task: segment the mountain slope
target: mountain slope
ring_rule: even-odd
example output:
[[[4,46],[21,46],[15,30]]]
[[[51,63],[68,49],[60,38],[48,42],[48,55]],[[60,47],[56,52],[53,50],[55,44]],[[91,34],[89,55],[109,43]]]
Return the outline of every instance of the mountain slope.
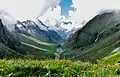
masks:
[[[23,21],[23,22],[18,21],[18,23],[15,27],[16,32],[31,36],[39,40],[46,42],[52,42],[57,43],[62,42],[62,38],[59,36],[61,35],[59,35],[53,30],[48,30],[47,26],[41,25],[37,25],[34,21],[28,20],[27,21]],[[42,26],[42,30],[41,28]]]
[[[54,53],[56,52],[57,45],[52,43],[47,43],[36,39],[30,36],[27,36],[23,34],[18,34],[21,42],[21,48],[20,46],[19,51],[23,51],[27,53],[25,54],[29,56],[39,57],[37,58],[44,57],[49,57],[54,58],[55,57]]]
[[[119,51],[115,53],[106,57],[101,60],[101,63],[102,61],[104,65],[105,63],[108,64],[115,64],[120,62],[120,51]]]
[[[4,26],[1,19],[0,20],[0,58],[12,58],[10,57],[14,58],[17,57],[22,56],[22,55],[15,51],[21,44],[18,38],[16,38],[18,37],[14,35],[16,34],[13,34],[7,30],[6,26]]]
[[[19,45],[20,47],[20,42],[18,38],[16,37],[18,36],[14,36],[16,35],[8,31],[6,27],[2,24],[2,20],[0,18],[0,35],[1,39],[0,37],[0,42],[6,45],[12,49],[16,49]]]
[[[70,57],[79,59],[84,60],[94,60],[99,59],[108,55],[116,48],[119,47],[120,43],[120,23],[119,25],[120,19],[120,12],[112,11],[113,12],[105,13],[101,14],[96,16],[91,20],[81,29],[76,32],[73,36],[69,38],[68,42],[65,46],[66,51],[62,54],[65,56],[69,56]]]
[[[0,41],[0,58],[17,58],[15,57],[19,58],[19,56],[25,57],[30,56],[36,57],[40,58],[43,57],[45,58],[50,57],[54,58],[55,57],[54,53],[56,52],[57,44],[52,44],[55,43],[59,43],[63,40],[62,39],[54,30],[48,30],[48,28],[48,27],[43,24],[43,23],[39,21],[39,25],[38,25],[33,21],[29,20],[21,22],[14,19],[14,18],[4,11],[0,11],[0,38],[1,36]],[[41,29],[41,27],[45,27],[47,30],[43,29]]]

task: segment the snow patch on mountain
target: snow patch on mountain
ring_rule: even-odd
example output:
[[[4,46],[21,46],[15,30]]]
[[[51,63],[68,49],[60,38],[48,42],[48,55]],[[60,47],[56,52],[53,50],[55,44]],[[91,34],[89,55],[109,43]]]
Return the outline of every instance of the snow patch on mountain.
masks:
[[[39,27],[39,28],[43,30],[48,31],[48,29],[46,25],[41,21],[38,19],[37,18],[35,22]]]

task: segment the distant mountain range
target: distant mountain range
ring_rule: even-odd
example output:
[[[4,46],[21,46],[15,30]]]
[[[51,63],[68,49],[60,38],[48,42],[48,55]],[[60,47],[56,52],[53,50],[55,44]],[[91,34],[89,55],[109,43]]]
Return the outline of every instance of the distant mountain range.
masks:
[[[23,22],[18,21],[18,22],[15,27],[15,31],[19,33],[25,34],[26,35],[31,36],[39,40],[46,42],[58,43],[63,41],[62,37],[60,35],[59,36],[57,32],[53,30],[49,30],[47,26],[43,25],[42,24],[42,23],[38,21],[40,25],[37,25],[34,21],[28,20],[27,21],[23,21]]]
[[[41,21],[38,19],[37,19],[34,21],[31,20],[21,21],[15,19],[7,13],[4,11],[0,11],[0,18],[1,18],[3,23],[7,28],[9,31],[14,31],[15,27],[18,28],[20,29],[18,30],[20,30],[24,33],[28,34],[28,33],[33,36],[37,37],[38,39],[42,41],[53,42],[57,43],[67,39],[67,35],[66,32],[67,34],[67,29],[64,28],[56,24],[55,26],[50,26],[46,25]],[[44,34],[41,34],[42,33]]]
[[[64,42],[67,38],[66,33],[66,29],[65,29],[60,26],[46,26],[43,22],[38,19],[35,20],[37,21],[28,20],[24,21],[20,21],[15,19],[7,13],[4,11],[0,11],[0,37],[1,35],[0,42],[1,46],[0,47],[0,58],[6,58],[15,57],[15,58],[19,56],[31,55],[41,57],[47,56],[48,57],[52,57],[56,56],[54,54],[56,50],[57,46]]]
[[[0,58],[14,58],[30,56],[40,57],[50,57],[55,58],[55,55],[57,48],[61,46],[68,38],[70,33],[74,34],[73,33],[73,31],[69,31],[66,29],[60,26],[60,24],[52,25],[54,26],[45,25],[41,20],[37,19],[34,21],[30,20],[22,21],[17,20],[6,12],[4,11],[0,11],[0,43]],[[64,21],[63,23],[65,23]]]
[[[22,58],[27,56],[29,57],[44,58],[46,57],[51,58],[55,58],[56,56],[55,54],[60,52],[61,53],[56,55],[58,55],[62,58],[65,57],[63,58],[79,59],[83,61],[96,61],[97,59],[101,59],[107,56],[115,53],[119,51],[120,51],[120,11],[116,11],[112,10],[114,11],[104,12],[103,12],[97,15],[92,19],[88,22],[87,22],[83,28],[77,28],[79,29],[73,28],[72,30],[68,30],[62,27],[61,27],[59,23],[53,26],[45,25],[41,20],[37,19],[34,21],[31,20],[21,21],[15,19],[7,13],[3,11],[0,11],[0,54],[0,58],[17,58],[22,57]],[[66,25],[67,24],[73,24],[70,22],[59,22]]]

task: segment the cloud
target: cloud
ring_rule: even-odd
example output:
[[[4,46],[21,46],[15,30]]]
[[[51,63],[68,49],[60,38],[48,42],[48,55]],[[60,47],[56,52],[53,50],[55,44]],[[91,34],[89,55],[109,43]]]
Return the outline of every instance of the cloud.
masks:
[[[66,29],[70,30],[74,28],[77,24],[69,24],[71,23],[67,24],[62,23],[65,22],[71,22],[71,18],[70,17],[66,17],[61,15],[61,9],[60,5],[57,5],[55,9],[54,7],[53,11],[52,8],[50,8],[41,16],[39,18],[45,25],[50,26],[54,26],[58,25]]]
[[[0,8],[1,10],[5,10],[7,12],[15,18],[19,20],[23,20],[30,19],[34,20],[38,15],[41,15],[50,7],[54,8],[59,2],[61,0],[0,0]]]
[[[41,16],[50,8],[54,9],[60,2],[60,0],[45,0],[45,3],[41,11],[39,16]]]
[[[60,21],[61,21],[60,19],[64,17],[62,15],[61,17],[61,9],[62,9],[59,4],[61,0],[0,0],[0,8],[1,10],[5,10],[7,12],[13,17],[16,19],[21,20],[25,20],[29,19],[33,20],[37,18],[36,17],[40,16],[40,19],[44,21],[45,23],[46,21],[48,25],[54,25]],[[62,26],[68,29],[72,29],[74,27],[79,28],[77,27],[81,27],[84,26],[80,24],[84,24],[84,20],[86,22],[93,18],[93,17],[99,13],[102,8],[102,10],[105,9],[120,9],[120,0],[72,0],[73,5],[71,5],[71,6],[73,10],[69,10],[70,21],[72,21],[72,26],[71,24],[65,25],[62,24]],[[65,19],[69,19],[66,17],[63,18]]]
[[[71,6],[73,7],[77,10],[76,11],[70,10],[69,13],[69,17],[70,15],[73,22],[74,26],[77,21],[77,23],[76,27],[80,27],[84,26],[80,24],[84,21],[89,21],[91,19],[100,12],[101,8],[102,10],[105,9],[120,9],[120,0],[72,0],[73,5]]]
[[[56,7],[57,8],[51,9],[53,8],[50,8],[41,16],[39,18],[43,23],[49,26],[53,26],[57,24],[61,18],[61,8],[58,4]]]

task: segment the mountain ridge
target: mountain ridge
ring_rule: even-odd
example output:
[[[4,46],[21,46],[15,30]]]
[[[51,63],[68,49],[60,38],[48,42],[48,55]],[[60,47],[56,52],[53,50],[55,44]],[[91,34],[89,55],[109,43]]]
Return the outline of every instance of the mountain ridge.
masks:
[[[62,56],[63,56],[63,55],[67,57],[67,56],[71,58],[74,58],[82,60],[92,60],[90,61],[98,59],[101,57],[103,57],[109,55],[112,51],[115,48],[119,46],[119,37],[120,39],[119,35],[120,25],[119,27],[120,19],[120,12],[112,11],[112,12],[100,14],[96,16],[87,23],[86,24],[84,27],[75,32],[75,34],[71,35],[73,36],[69,38],[67,43],[65,44],[64,48],[66,49]],[[100,42],[101,40],[101,44]],[[111,44],[110,42],[111,40]],[[102,55],[103,54],[105,55]]]

